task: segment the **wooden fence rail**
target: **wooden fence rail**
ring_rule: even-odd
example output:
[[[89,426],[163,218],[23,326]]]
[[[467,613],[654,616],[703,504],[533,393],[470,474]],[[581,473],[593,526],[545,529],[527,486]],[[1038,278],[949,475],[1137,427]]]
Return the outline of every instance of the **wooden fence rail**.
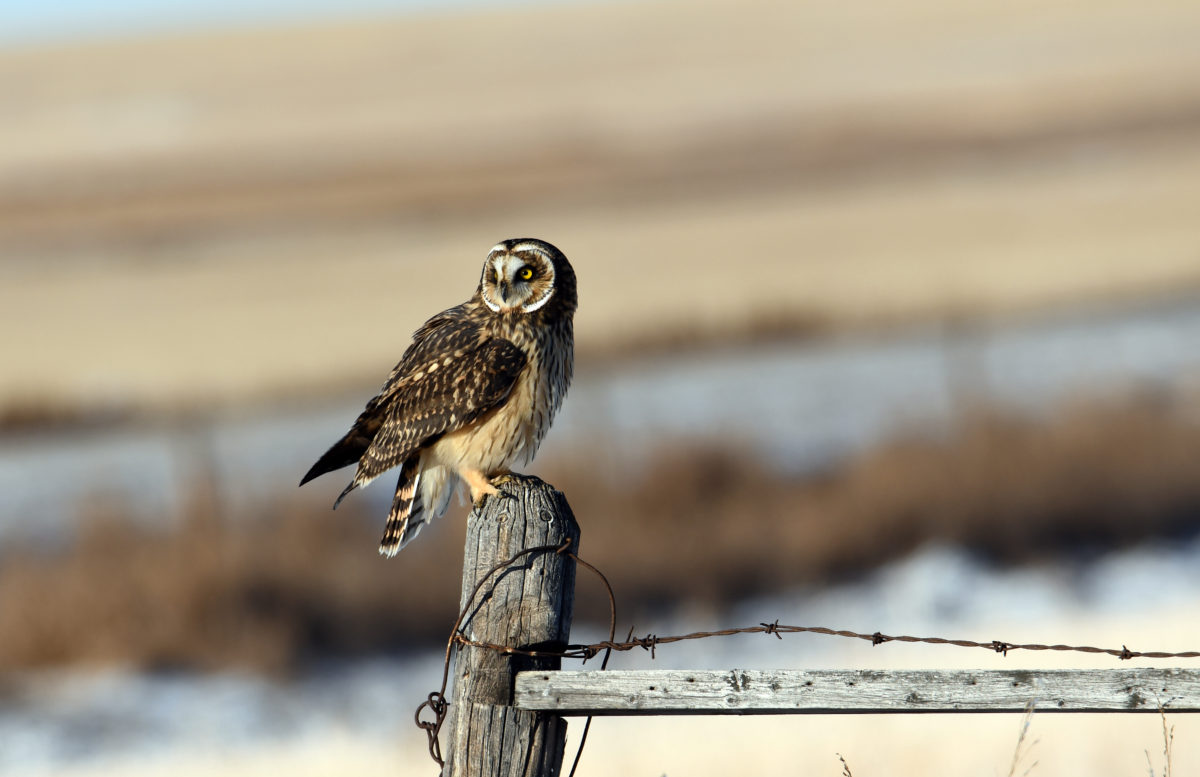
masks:
[[[532,657],[462,644],[455,658],[453,701],[450,706],[448,751],[442,777],[551,776],[561,771],[567,724],[563,716],[739,714],[955,713],[1021,712],[1033,701],[1038,712],[1200,712],[1200,670],[1148,668],[1099,670],[925,671],[773,671],[767,670],[559,671],[559,658]],[[460,632],[472,642],[560,653],[569,642],[576,565],[569,553],[527,552],[509,566],[503,563],[530,548],[561,547],[566,541],[578,552],[580,530],[563,495],[538,479],[519,476],[504,486],[505,496],[489,498],[469,515],[462,585]]]
[[[809,671],[751,670],[691,671],[678,670],[521,672],[516,679],[515,705],[522,709],[554,712],[560,715],[611,715],[915,713],[1020,712],[1032,701],[1040,712],[1158,712],[1161,704],[1172,712],[1200,712],[1200,670],[1146,668],[1105,670],[853,671],[837,670]]]

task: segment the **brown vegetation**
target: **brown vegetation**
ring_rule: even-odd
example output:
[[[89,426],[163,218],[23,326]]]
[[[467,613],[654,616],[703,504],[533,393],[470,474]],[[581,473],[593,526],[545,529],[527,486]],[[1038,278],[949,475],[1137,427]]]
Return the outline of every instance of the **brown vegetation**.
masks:
[[[304,660],[330,654],[350,654],[418,642],[427,643],[444,636],[457,602],[457,565],[449,561],[461,545],[448,530],[424,538],[427,552],[407,554],[402,565],[390,565],[374,553],[379,528],[351,506],[334,513],[296,503],[279,503],[254,519],[226,520],[218,517],[209,499],[196,498],[176,530],[150,528],[106,515],[87,520],[77,540],[65,554],[8,551],[0,563],[0,666],[7,669],[81,662],[130,663],[155,668],[236,666],[280,672]]]
[[[807,479],[780,475],[752,457],[714,448],[665,451],[640,480],[613,485],[581,462],[557,461],[547,478],[567,493],[583,527],[582,555],[607,573],[617,589],[623,625],[663,606],[692,602],[720,605],[793,585],[847,577],[899,556],[931,538],[960,543],[1001,562],[1014,562],[1067,551],[1104,548],[1145,538],[1194,531],[1200,522],[1200,427],[1169,403],[1140,400],[1117,407],[1075,409],[1046,424],[980,413],[943,440],[909,438],[850,461],[833,473]],[[201,493],[176,531],[152,530],[108,517],[93,520],[64,554],[12,550],[0,560],[0,669],[86,661],[205,667],[236,665],[279,671],[320,656],[394,649],[443,639],[456,613],[463,521],[455,512],[392,562],[375,555],[379,516],[300,503],[279,503],[255,518],[227,519]],[[597,586],[581,577],[579,617],[601,619],[604,608]]]
[[[998,562],[1013,563],[1067,551],[1084,552],[1200,528],[1200,425],[1184,422],[1169,405],[1141,401],[1120,408],[1076,408],[1048,425],[994,414],[977,414],[942,441],[911,436],[852,460],[828,476],[807,479],[779,478],[750,457],[715,450],[677,451],[665,456],[643,481],[618,490],[570,471],[556,479],[585,521],[585,554],[612,569],[623,600],[670,602],[693,598],[719,603],[769,591],[779,586],[844,578],[903,555],[930,539],[958,543]]]

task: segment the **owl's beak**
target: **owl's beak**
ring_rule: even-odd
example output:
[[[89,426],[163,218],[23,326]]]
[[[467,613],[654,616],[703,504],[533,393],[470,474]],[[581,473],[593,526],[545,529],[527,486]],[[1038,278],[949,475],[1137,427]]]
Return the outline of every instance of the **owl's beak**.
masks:
[[[512,288],[510,282],[506,280],[502,280],[499,284],[499,288],[501,299],[505,306],[509,305],[509,298]]]

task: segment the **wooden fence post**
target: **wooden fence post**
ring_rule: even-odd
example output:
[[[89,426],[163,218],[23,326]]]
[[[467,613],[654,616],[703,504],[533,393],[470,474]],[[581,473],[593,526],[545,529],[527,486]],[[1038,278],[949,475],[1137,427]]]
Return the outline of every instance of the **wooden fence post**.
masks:
[[[559,669],[560,660],[506,655],[485,648],[463,647],[456,654],[447,755],[442,777],[549,777],[560,773],[565,743],[566,721],[555,713],[524,710],[513,707],[515,674],[520,671]],[[568,642],[572,615],[576,564],[569,556],[551,551],[525,555],[511,566],[492,575],[477,594],[460,628],[472,641],[560,651]],[[487,498],[481,509],[473,509],[468,519],[460,608],[465,608],[480,579],[497,564],[527,549],[571,541],[570,549],[577,553],[580,531],[564,495],[536,477],[516,476],[502,487],[503,496]]]

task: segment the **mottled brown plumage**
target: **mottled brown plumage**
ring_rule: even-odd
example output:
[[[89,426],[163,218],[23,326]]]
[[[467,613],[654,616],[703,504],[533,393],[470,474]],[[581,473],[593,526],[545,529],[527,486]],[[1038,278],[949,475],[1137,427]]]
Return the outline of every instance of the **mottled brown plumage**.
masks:
[[[508,472],[514,461],[532,459],[564,397],[573,371],[573,315],[577,305],[576,276],[565,256],[552,245],[532,238],[502,241],[487,254],[479,286],[470,300],[430,318],[415,334],[412,342],[380,391],[368,403],[349,431],[314,464],[300,483],[357,462],[356,475],[335,503],[392,467],[401,468],[380,551],[391,557],[413,538],[425,523],[441,515],[461,483],[468,486],[473,502],[497,492],[490,479]]]

